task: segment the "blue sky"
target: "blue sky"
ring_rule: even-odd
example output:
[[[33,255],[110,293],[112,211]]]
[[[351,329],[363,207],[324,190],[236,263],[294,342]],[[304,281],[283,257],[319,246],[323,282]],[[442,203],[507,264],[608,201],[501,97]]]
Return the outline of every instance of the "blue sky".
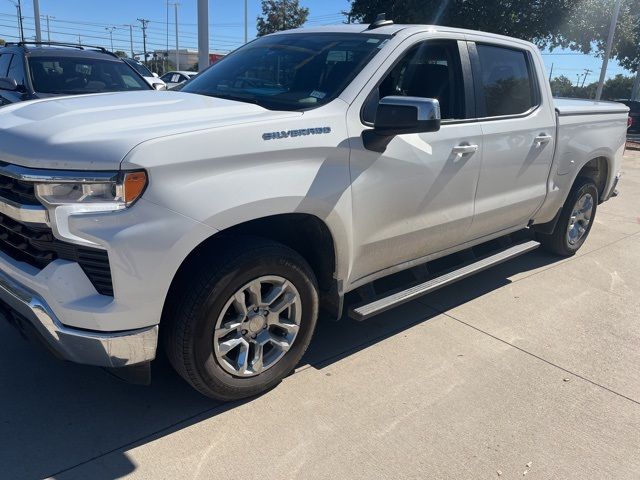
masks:
[[[162,0],[40,0],[41,14],[56,17],[49,20],[52,40],[77,42],[79,34],[83,43],[109,47],[109,33],[104,29],[109,26],[118,27],[113,33],[114,49],[129,51],[129,29],[124,24],[140,25],[137,18],[149,19],[148,50],[166,49],[166,2]],[[242,44],[244,36],[244,0],[210,0],[210,38],[212,50],[230,51]],[[579,74],[583,74],[585,69],[592,70],[585,82],[597,81],[602,59],[566,51],[544,52],[544,58],[548,71],[554,63],[554,76],[564,74],[575,83]],[[344,18],[339,12],[349,9],[350,2],[346,0],[301,0],[301,4],[310,9],[309,26],[343,22]],[[197,27],[196,0],[179,0],[180,48],[197,48]],[[0,38],[15,40],[18,35],[16,10],[10,0],[0,0]],[[33,0],[22,0],[25,19],[25,36],[34,37]],[[249,10],[249,38],[255,37],[255,19],[260,13],[260,0],[248,0]],[[609,63],[608,77],[621,73],[631,75],[613,61]],[[140,29],[136,27],[134,31],[134,50],[142,52],[142,37]],[[173,7],[171,7],[169,33],[170,48],[175,46]],[[46,38],[46,22],[42,21],[43,37]]]

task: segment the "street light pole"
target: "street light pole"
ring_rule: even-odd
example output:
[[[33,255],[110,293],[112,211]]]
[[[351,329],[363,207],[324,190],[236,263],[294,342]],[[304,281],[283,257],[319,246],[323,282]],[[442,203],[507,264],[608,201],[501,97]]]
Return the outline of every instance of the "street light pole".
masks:
[[[46,18],[47,36],[48,42],[51,42],[50,27],[50,19],[55,19],[55,17],[48,15],[43,16]]]
[[[176,70],[180,70],[180,63],[179,42],[179,31],[178,12],[178,8],[179,4],[178,3],[174,3],[175,21],[175,35],[176,57]]]
[[[111,27],[105,27],[105,31],[106,30],[109,32],[110,38],[111,51],[113,52],[114,51],[113,40],[113,31],[117,29],[117,27],[113,26]]]
[[[135,55],[134,53],[133,34],[133,25],[129,24],[125,24],[121,26],[124,26],[129,27],[130,33],[130,49],[131,57],[133,60]]]
[[[247,0],[244,0],[244,44],[248,43],[248,7]]]
[[[40,13],[39,0],[33,0],[34,17],[36,36],[36,42],[41,42],[42,40],[41,29],[41,22]]]
[[[601,99],[609,60],[613,46],[614,37],[621,6],[622,0],[617,0],[612,17],[609,32],[607,44],[602,66],[595,99],[598,101]]]
[[[198,0],[198,8],[197,6],[198,17],[198,68],[200,72],[209,66],[209,23],[208,0]]]

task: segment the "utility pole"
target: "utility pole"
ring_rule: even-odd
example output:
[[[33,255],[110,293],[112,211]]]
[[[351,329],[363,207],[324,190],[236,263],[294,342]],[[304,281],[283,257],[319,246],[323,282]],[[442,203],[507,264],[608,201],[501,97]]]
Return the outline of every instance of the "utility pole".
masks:
[[[581,74],[577,74],[577,80],[576,87],[579,87],[580,85],[580,77],[582,76]]]
[[[113,52],[114,51],[113,40],[113,31],[117,29],[117,27],[113,26],[109,27],[105,27],[105,31],[106,30],[109,32],[110,38],[111,51]]]
[[[549,81],[551,82],[553,72],[554,68],[554,63],[552,63],[549,76]]]
[[[582,88],[584,87],[586,80],[587,76],[591,73],[592,73],[592,70],[590,69],[584,69],[585,74],[584,75],[583,81],[581,87]]]
[[[19,27],[20,35],[20,39],[23,43],[25,41],[24,32],[23,21],[21,4],[21,0],[7,0],[14,4],[15,8],[16,6]]]
[[[346,23],[348,24],[351,24],[352,22],[352,15],[350,11],[349,12],[345,11],[341,11],[340,13],[348,18],[347,19]]]
[[[125,24],[121,26],[129,27],[130,33],[130,49],[131,57],[133,60],[135,55],[134,53],[133,34],[133,25],[129,24]]]
[[[622,0],[617,0],[612,17],[609,32],[607,44],[600,75],[600,77],[596,93],[596,101],[601,100],[608,64],[613,46],[614,37],[621,6]]]
[[[78,45],[81,46],[82,46],[82,42],[81,37],[82,36],[78,35]]]
[[[43,16],[46,20],[47,34],[47,38],[48,42],[51,42],[50,27],[50,19],[54,19],[57,18],[49,15],[45,15]]]
[[[168,57],[169,47],[169,19],[170,1],[166,0],[166,51],[163,60],[163,67],[165,72],[168,71],[168,65],[169,61]]]
[[[198,5],[197,9],[198,17],[198,68],[200,72],[207,68],[209,65],[209,25],[208,0],[198,0]]]
[[[248,43],[248,4],[247,0],[244,0],[244,44]]]
[[[178,13],[178,9],[179,3],[174,3],[175,26],[175,35],[176,57],[176,70],[180,70],[180,63],[179,42],[179,30]]]
[[[147,62],[147,56],[146,35],[146,31],[149,21],[148,19],[144,19],[138,18],[137,20],[141,23],[142,27],[143,35],[143,42],[144,62],[143,62],[146,66]]]
[[[39,0],[33,0],[34,17],[36,37],[36,42],[41,42],[42,40],[41,29],[40,17],[40,13]]]

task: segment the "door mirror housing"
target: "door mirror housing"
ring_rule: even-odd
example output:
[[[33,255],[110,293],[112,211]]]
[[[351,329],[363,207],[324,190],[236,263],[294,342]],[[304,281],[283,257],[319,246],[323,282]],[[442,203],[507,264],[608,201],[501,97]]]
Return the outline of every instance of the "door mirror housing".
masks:
[[[382,153],[393,138],[398,135],[420,133],[435,132],[440,130],[441,122],[440,106],[438,100],[418,97],[394,96],[387,96],[380,100],[377,107],[374,128],[363,132],[363,142],[366,149]]]
[[[16,91],[18,90],[18,86],[16,80],[12,78],[2,77],[4,78],[0,78],[0,90]]]
[[[435,132],[440,129],[441,119],[440,106],[438,100],[426,98],[398,96],[388,96],[381,99],[378,104],[374,126],[374,130],[380,135],[393,136],[405,134]]]

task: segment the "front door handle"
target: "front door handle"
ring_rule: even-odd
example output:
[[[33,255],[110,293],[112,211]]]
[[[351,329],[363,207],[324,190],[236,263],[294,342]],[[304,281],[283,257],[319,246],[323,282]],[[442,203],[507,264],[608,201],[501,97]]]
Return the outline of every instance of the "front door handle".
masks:
[[[453,154],[460,156],[467,154],[472,154],[477,152],[479,147],[478,146],[478,145],[462,144],[464,145],[459,145],[453,148],[452,151]]]
[[[549,143],[554,139],[550,135],[542,134],[538,136],[537,136],[534,141],[535,146],[538,147],[543,146],[541,145]]]

